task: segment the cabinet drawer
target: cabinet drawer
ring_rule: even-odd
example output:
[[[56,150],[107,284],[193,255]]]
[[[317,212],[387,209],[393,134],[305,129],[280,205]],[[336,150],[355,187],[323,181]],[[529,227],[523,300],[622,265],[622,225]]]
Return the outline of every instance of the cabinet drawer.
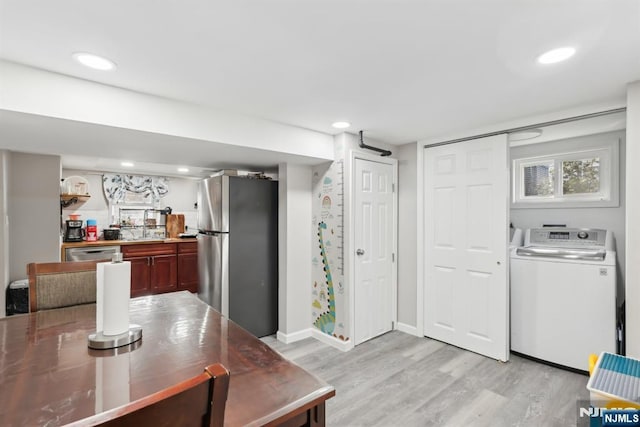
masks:
[[[159,243],[157,244],[124,245],[121,248],[124,257],[139,257],[143,256],[166,255],[176,254],[176,243]]]
[[[179,254],[186,253],[197,253],[197,242],[186,242],[182,243],[177,243],[178,247],[178,252]]]

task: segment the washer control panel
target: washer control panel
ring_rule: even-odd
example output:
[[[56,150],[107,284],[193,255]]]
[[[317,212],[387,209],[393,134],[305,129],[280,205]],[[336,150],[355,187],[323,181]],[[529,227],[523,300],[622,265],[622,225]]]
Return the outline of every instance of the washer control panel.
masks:
[[[600,229],[581,229],[557,227],[550,227],[546,228],[538,228],[530,229],[525,244],[525,246],[548,246],[566,248],[566,247],[581,248],[603,248],[606,243],[606,237],[607,231]]]

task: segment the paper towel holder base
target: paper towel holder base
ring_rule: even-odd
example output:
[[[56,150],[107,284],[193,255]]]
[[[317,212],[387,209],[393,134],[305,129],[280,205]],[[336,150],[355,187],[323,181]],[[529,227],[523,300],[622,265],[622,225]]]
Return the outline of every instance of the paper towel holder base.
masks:
[[[131,324],[128,332],[118,335],[106,336],[100,331],[88,335],[88,347],[92,349],[102,350],[103,349],[111,349],[131,344],[141,339],[142,337],[142,326]]]

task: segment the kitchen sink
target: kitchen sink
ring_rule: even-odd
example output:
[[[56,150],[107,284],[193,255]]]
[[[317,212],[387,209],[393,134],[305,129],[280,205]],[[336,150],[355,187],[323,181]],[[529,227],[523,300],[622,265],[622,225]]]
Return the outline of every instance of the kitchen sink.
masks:
[[[162,238],[156,237],[145,237],[143,238],[125,238],[121,239],[122,241],[129,242],[162,242],[166,239]]]

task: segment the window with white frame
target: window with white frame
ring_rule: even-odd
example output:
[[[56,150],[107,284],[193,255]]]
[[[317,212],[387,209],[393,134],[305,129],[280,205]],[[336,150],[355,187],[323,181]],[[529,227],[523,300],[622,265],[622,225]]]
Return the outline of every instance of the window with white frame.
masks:
[[[570,145],[560,143],[556,146],[549,144],[542,150],[538,150],[538,155],[524,156],[513,159],[512,176],[512,207],[557,207],[618,206],[618,140],[607,139],[598,145],[588,143],[586,147],[580,147],[574,143]]]

